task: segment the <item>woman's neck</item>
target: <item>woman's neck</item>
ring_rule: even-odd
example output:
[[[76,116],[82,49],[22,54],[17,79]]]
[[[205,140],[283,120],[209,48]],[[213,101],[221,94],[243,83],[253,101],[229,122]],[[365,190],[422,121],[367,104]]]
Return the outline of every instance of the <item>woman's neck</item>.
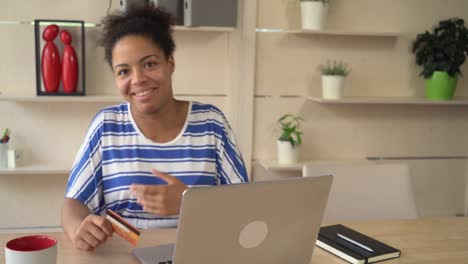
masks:
[[[139,113],[135,111],[131,108],[131,112],[136,124],[144,136],[155,142],[160,143],[170,142],[179,135],[184,126],[187,117],[189,102],[176,100],[174,99],[157,111],[149,114]]]

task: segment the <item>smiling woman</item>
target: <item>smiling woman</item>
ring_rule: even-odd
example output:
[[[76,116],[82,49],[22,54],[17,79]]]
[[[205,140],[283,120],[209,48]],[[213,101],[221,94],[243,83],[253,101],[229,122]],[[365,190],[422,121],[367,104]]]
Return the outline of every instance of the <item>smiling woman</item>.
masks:
[[[103,20],[103,31],[102,42],[107,60],[114,74],[116,85],[125,103],[104,109],[95,116],[75,160],[68,183],[62,217],[64,229],[76,247],[85,250],[91,250],[103,243],[114,231],[103,215],[107,209],[113,210],[126,220],[139,228],[172,227],[176,226],[183,191],[192,186],[206,186],[246,182],[248,178],[242,156],[236,146],[235,138],[228,122],[222,112],[215,106],[197,102],[176,100],[173,96],[172,75],[175,69],[174,51],[175,45],[172,36],[172,25],[170,15],[156,8],[132,9],[125,13],[111,14]]]

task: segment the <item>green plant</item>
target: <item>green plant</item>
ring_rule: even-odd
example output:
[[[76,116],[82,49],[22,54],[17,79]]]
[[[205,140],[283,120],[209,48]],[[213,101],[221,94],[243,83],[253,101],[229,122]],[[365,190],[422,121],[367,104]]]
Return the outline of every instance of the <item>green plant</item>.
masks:
[[[301,121],[304,121],[301,117],[292,115],[293,114],[286,114],[282,116],[282,117],[278,119],[278,123],[280,124],[282,129],[282,133],[280,137],[279,138],[280,141],[289,141],[293,147],[297,146],[301,144],[302,144],[302,140],[301,135],[303,134],[299,129]]]
[[[333,62],[327,61],[326,64],[321,64],[317,67],[317,71],[321,73],[323,75],[346,76],[349,74],[351,70],[346,63],[339,61],[334,60]]]
[[[300,2],[309,2],[307,1],[313,2],[317,2],[328,3],[331,1],[329,0],[300,0]]]
[[[433,33],[427,32],[418,35],[413,45],[412,50],[416,57],[416,63],[424,68],[420,75],[427,79],[431,77],[435,71],[446,71],[450,76],[454,77],[457,73],[461,74],[460,67],[465,61],[466,57],[468,54],[468,31],[464,24],[464,20],[459,18],[451,18],[451,19],[440,21],[438,26],[434,28]]]

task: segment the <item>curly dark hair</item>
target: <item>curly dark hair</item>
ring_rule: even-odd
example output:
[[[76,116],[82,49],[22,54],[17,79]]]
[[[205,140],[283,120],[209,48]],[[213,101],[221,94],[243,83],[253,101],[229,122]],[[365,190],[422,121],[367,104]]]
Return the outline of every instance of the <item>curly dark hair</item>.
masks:
[[[173,54],[175,47],[175,43],[172,35],[173,31],[174,19],[170,14],[159,8],[153,7],[131,9],[126,12],[118,12],[112,13],[103,18],[102,23],[103,27],[102,34],[100,41],[100,45],[104,47],[106,60],[112,69],[112,51],[116,43],[122,38],[128,35],[135,35],[148,37],[155,44],[162,49],[166,57],[166,58]]]

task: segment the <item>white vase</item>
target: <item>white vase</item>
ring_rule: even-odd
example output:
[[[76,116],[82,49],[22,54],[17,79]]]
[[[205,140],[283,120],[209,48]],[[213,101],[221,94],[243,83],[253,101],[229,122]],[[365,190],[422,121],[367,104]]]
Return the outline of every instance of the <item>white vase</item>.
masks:
[[[328,5],[320,1],[300,1],[301,8],[302,28],[306,30],[321,30],[325,27],[325,22],[328,11]]]
[[[281,164],[290,164],[297,163],[299,159],[299,146],[296,145],[294,148],[289,141],[285,141],[277,140],[277,153],[278,163]]]
[[[339,99],[343,97],[344,85],[345,76],[322,75],[322,97],[325,99]]]

